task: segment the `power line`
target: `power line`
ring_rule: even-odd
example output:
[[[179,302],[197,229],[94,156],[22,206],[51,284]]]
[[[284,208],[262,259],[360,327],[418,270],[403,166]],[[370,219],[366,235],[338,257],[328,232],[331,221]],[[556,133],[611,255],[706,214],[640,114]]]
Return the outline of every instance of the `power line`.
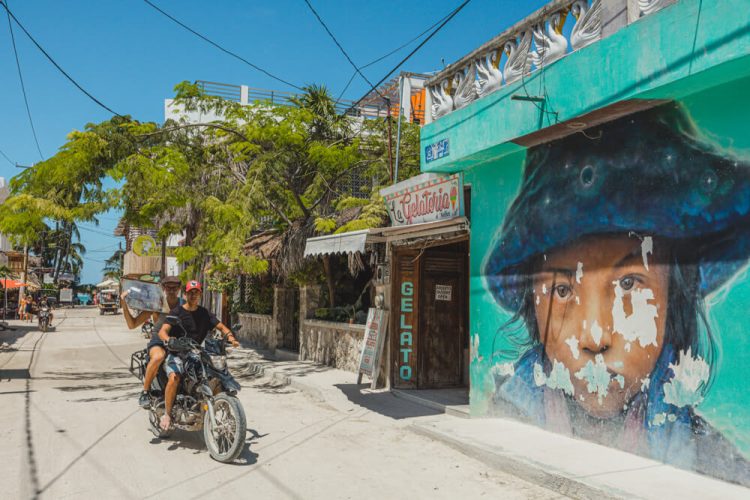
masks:
[[[19,79],[23,95],[28,118],[38,152],[42,161],[44,161],[44,155],[42,154],[40,146],[31,114],[21,68],[11,20],[10,13],[7,14],[9,29],[18,72]]]
[[[373,65],[383,60],[401,50],[421,38],[427,33],[447,18],[450,14],[450,13],[445,16],[434,23],[419,34],[403,44],[387,53],[360,67],[360,69],[364,69]],[[344,94],[351,84],[357,73],[356,70],[352,75],[337,99],[336,100],[336,104],[340,101]]]
[[[404,58],[376,84],[371,87],[361,98],[350,107],[350,109],[356,107],[377,87],[378,87],[387,79],[402,65],[409,59],[423,46],[462,10],[471,0],[466,0],[458,7],[424,40],[412,51]]]
[[[87,227],[80,224],[76,226],[80,229],[99,234],[113,238],[121,238],[113,235],[104,231],[103,231],[92,228]]]
[[[304,0],[304,1],[318,21],[334,42],[341,52],[359,75],[366,81],[368,85],[373,86],[372,82],[365,76],[357,65],[353,61],[346,51],[333,34],[309,1],[310,0]],[[376,91],[383,99],[387,100],[388,99],[384,96],[376,89]]]
[[[87,91],[62,68],[45,50],[34,38],[10,10],[3,0],[0,0],[0,3],[9,15],[22,30],[26,35],[53,65],[76,87],[98,105],[109,112],[119,117],[123,116],[114,111],[92,95],[92,94]]]
[[[0,149],[0,155],[2,155],[12,166],[16,166],[18,164],[12,160],[4,151]]]
[[[163,10],[148,0],[144,0],[145,3],[183,28],[225,53],[243,62],[253,68],[282,83],[304,92],[304,89],[294,84],[275,75],[251,62],[237,54],[227,49],[191,28]]]

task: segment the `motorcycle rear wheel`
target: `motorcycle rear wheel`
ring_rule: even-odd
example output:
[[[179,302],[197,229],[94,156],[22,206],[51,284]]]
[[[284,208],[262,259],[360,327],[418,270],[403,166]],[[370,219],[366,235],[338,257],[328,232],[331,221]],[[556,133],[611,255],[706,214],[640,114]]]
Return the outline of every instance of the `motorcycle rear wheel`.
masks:
[[[213,459],[223,463],[233,462],[241,453],[245,445],[246,425],[246,419],[243,407],[237,398],[223,393],[215,396],[213,403],[217,428],[212,428],[210,417],[207,412],[204,418],[204,439],[210,455]]]

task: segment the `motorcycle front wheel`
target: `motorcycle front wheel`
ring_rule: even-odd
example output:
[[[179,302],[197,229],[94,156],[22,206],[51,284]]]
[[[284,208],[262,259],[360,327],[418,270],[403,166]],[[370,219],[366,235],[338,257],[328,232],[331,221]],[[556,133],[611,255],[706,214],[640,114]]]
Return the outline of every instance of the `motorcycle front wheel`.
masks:
[[[244,449],[246,430],[246,419],[242,405],[236,397],[222,393],[214,397],[213,402],[216,426],[212,427],[208,411],[204,417],[204,439],[211,457],[219,462],[228,463],[236,459]]]

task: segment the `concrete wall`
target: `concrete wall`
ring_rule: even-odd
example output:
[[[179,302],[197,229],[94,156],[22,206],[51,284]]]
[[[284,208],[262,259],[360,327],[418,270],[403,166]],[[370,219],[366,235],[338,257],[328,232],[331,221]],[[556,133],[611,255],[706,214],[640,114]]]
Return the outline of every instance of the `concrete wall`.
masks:
[[[274,350],[276,347],[277,330],[273,315],[264,315],[244,313],[238,313],[238,318],[243,328],[238,332],[238,336],[241,340],[249,342],[252,346],[266,350]]]
[[[358,370],[358,363],[365,330],[364,326],[313,320],[303,320],[300,329],[300,360],[311,360],[337,368],[354,372]]]

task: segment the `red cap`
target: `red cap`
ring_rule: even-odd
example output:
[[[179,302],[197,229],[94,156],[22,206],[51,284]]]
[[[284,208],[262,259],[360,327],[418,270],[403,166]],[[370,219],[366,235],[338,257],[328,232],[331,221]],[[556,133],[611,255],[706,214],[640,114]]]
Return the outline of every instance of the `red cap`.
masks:
[[[197,290],[202,291],[202,286],[200,282],[193,280],[189,281],[188,280],[185,291],[188,292],[194,289],[199,289]]]

